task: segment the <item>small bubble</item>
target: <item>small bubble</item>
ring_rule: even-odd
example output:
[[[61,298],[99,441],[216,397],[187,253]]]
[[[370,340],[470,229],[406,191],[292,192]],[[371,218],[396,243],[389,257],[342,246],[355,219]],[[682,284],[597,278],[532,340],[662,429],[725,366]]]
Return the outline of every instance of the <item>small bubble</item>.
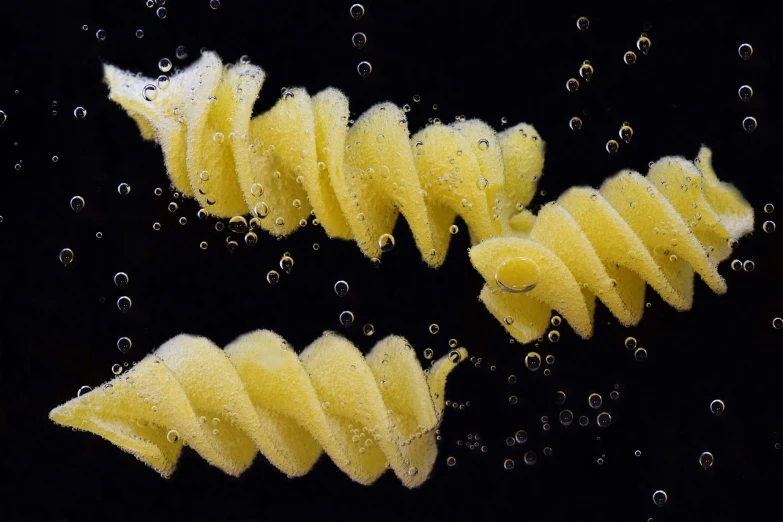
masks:
[[[508,400],[509,404],[514,405],[516,405],[518,402],[518,397],[515,395],[511,395]]]
[[[612,139],[612,140],[607,141],[606,145],[605,146],[606,151],[611,154],[616,154],[619,150],[619,145],[617,141]]]
[[[185,60],[188,56],[187,48],[183,45],[181,45],[176,48],[175,55],[177,59],[181,60]]]
[[[748,134],[752,133],[756,130],[757,126],[757,121],[754,117],[751,116],[744,118],[742,123],[743,127]]]
[[[89,386],[83,386],[81,387],[80,387],[77,393],[77,397],[81,397],[84,394],[92,390],[93,389]]]
[[[637,348],[634,352],[634,357],[637,362],[642,362],[646,361],[648,357],[648,353],[646,349],[644,348]]]
[[[668,496],[666,492],[662,490],[658,490],[653,493],[652,498],[655,505],[660,508],[664,506],[668,500]]]
[[[774,205],[770,203],[768,203],[764,205],[764,212],[768,214],[774,212]]]
[[[446,462],[449,467],[452,467],[456,465],[457,461],[455,457],[451,456],[449,456],[448,458],[447,456]]]
[[[353,4],[350,8],[350,15],[354,20],[358,21],[362,19],[365,13],[365,8],[360,4]]]
[[[640,450],[635,450],[634,455],[637,457],[641,457],[642,453]]]
[[[433,358],[434,354],[434,352],[432,348],[427,348],[423,351],[423,355],[425,359],[429,360]]]
[[[120,352],[124,354],[128,353],[132,346],[132,342],[130,338],[126,337],[120,337],[117,342],[117,347]]]
[[[118,288],[122,288],[126,286],[129,282],[129,276],[124,272],[117,272],[114,277],[114,283]]]
[[[540,355],[536,352],[529,352],[525,358],[525,364],[527,368],[531,371],[536,371],[540,368],[541,364],[541,359]]]
[[[127,195],[130,193],[131,189],[130,185],[126,183],[120,183],[117,188],[118,193],[121,195]]]
[[[87,110],[83,107],[79,106],[74,109],[74,117],[78,119],[82,119],[86,117],[87,113]]]
[[[773,328],[778,329],[782,329],[783,327],[783,318],[777,317],[775,317],[772,322]]]
[[[575,78],[569,78],[566,83],[566,87],[568,92],[577,92],[579,88],[579,81]]]
[[[178,204],[175,202],[170,202],[167,207],[169,212],[174,213],[178,210]]]
[[[612,390],[610,393],[610,399],[615,400],[617,400],[619,397],[619,392],[615,390]]]
[[[710,411],[716,416],[720,416],[724,413],[725,409],[725,403],[719,399],[715,399],[710,404]]]
[[[363,61],[358,64],[357,69],[358,74],[363,78],[368,78],[372,71],[372,65],[367,61]]]
[[[161,224],[158,222],[154,222],[152,228],[153,226],[153,230],[157,231],[161,230]]]
[[[625,345],[626,349],[631,350],[632,350],[636,349],[637,345],[637,340],[633,337],[627,337],[625,341]]]
[[[81,212],[84,208],[85,204],[85,200],[80,196],[74,196],[70,201],[70,205],[73,211],[77,213]]]
[[[596,409],[600,408],[602,406],[603,400],[600,394],[594,393],[593,393],[589,395],[588,400],[588,404],[589,404],[591,408]]]
[[[637,58],[636,54],[632,51],[628,51],[624,54],[623,59],[624,63],[628,65],[632,65],[636,63]]]
[[[378,240],[378,244],[382,252],[388,253],[393,249],[395,245],[395,239],[391,234],[385,233],[380,236]]]
[[[589,418],[586,416],[582,416],[579,418],[579,422],[580,426],[584,427],[588,425],[589,425]]]
[[[117,307],[121,312],[126,313],[131,309],[132,303],[131,299],[126,296],[121,296],[117,301]]]
[[[243,234],[247,232],[248,228],[248,224],[246,218],[238,215],[231,218],[228,225],[230,231],[236,234]]]
[[[508,380],[509,384],[516,384],[517,380],[517,378],[516,376],[512,374],[511,376],[510,374],[507,380]]]
[[[765,221],[762,226],[762,229],[767,233],[771,233],[775,231],[776,226],[774,222],[772,221]]]
[[[590,23],[589,19],[583,16],[582,16],[577,19],[576,24],[577,28],[581,31],[585,31],[589,29]]]
[[[138,39],[142,39],[144,36],[144,31],[141,29],[137,29],[135,33],[135,34]]]
[[[168,431],[167,435],[167,439],[169,443],[175,444],[179,442],[179,438],[180,438],[179,434],[177,430],[171,429],[173,430]]]
[[[619,136],[626,144],[630,143],[633,136],[633,130],[631,126],[626,123],[624,123],[621,127],[619,131]]]
[[[549,341],[553,343],[557,343],[560,339],[560,335],[559,331],[555,330],[553,330],[548,333],[548,337]]]
[[[460,362],[462,356],[458,350],[450,350],[448,354],[448,358],[450,362],[456,364]]]
[[[607,427],[611,425],[612,419],[610,414],[606,412],[602,412],[597,415],[596,421],[599,427]]]
[[[743,85],[738,89],[738,94],[742,101],[747,102],[752,98],[753,94],[753,90],[751,86],[747,85]]]
[[[483,151],[484,151],[488,150],[489,146],[489,141],[486,139],[480,139],[478,142],[478,148]]]
[[[339,315],[339,320],[342,325],[347,328],[352,326],[355,318],[353,313],[350,311],[344,311]]]
[[[552,325],[553,326],[558,327],[561,323],[562,320],[560,316],[556,315],[552,317],[550,322]]]
[[[582,119],[576,116],[573,116],[569,121],[569,128],[574,131],[578,131],[582,129],[583,125],[583,123]]]
[[[566,409],[560,412],[559,417],[560,423],[564,426],[569,426],[572,424],[574,417],[571,411]]]
[[[354,46],[358,49],[362,49],[366,45],[367,41],[367,36],[362,32],[356,32],[352,37],[352,42]]]
[[[280,279],[280,276],[278,272],[274,270],[270,270],[267,274],[266,278],[268,283],[271,285],[274,285],[278,283]]]
[[[119,364],[113,364],[111,370],[114,375],[118,375],[122,373],[123,369],[123,367]]]
[[[156,12],[157,16],[161,19],[165,19],[167,15],[167,9],[164,7],[159,7]]]
[[[586,82],[590,82],[594,72],[594,68],[590,63],[586,61],[580,66],[579,73],[581,77],[585,79]]]
[[[704,470],[709,469],[713,465],[714,461],[714,456],[709,452],[703,452],[699,457],[699,463]]]
[[[439,331],[439,325],[438,325],[434,323],[429,326],[429,332],[434,335],[438,333]]]
[[[96,38],[100,41],[105,41],[107,36],[106,31],[102,29],[98,29],[96,33]]]
[[[535,465],[537,462],[537,454],[533,451],[526,451],[523,457],[524,462],[529,466]]]
[[[451,235],[456,235],[459,231],[459,229],[457,225],[452,225],[449,227],[449,231]]]
[[[739,46],[738,51],[740,57],[744,60],[749,60],[753,53],[753,49],[751,45],[747,43],[744,43]]]
[[[334,288],[335,293],[340,297],[344,297],[348,292],[350,287],[348,283],[344,280],[340,280],[335,283]]]
[[[170,71],[172,67],[172,63],[169,59],[164,57],[160,59],[158,63],[158,67],[161,72],[166,73]]]
[[[63,248],[59,254],[59,259],[62,264],[66,267],[73,263],[74,258],[74,254],[72,250],[68,248]]]
[[[219,0],[210,0],[209,5],[212,10],[217,10],[220,6],[221,5],[221,1]]]
[[[565,392],[560,390],[556,391],[556,396],[555,400],[556,404],[561,405],[565,403],[567,397]]]

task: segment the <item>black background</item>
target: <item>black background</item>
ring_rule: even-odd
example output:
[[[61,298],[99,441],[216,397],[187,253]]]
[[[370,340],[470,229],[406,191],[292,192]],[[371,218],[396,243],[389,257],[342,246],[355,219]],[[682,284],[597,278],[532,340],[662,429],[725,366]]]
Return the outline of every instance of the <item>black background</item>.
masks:
[[[772,329],[771,318],[781,315],[780,233],[762,233],[760,223],[783,212],[778,152],[783,134],[780,127],[781,11],[773,2],[716,3],[705,7],[639,2],[570,5],[560,2],[364,2],[368,13],[358,23],[349,16],[350,2],[224,1],[216,12],[207,1],[169,0],[164,21],[140,1],[2,2],[0,106],[9,116],[0,130],[0,359],[3,520],[270,520],[350,517],[377,520],[520,518],[526,520],[743,520],[776,506],[783,460],[780,383],[783,332]],[[599,303],[594,338],[582,341],[564,324],[560,343],[543,342],[537,351],[557,357],[550,376],[526,370],[522,359],[531,348],[514,344],[476,298],[483,282],[467,261],[467,229],[454,236],[446,264],[437,271],[423,265],[404,220],[394,229],[397,245],[376,270],[350,242],[331,241],[312,224],[283,241],[263,234],[258,245],[229,254],[214,221],[196,219],[197,203],[182,200],[177,214],[166,211],[171,197],[159,147],[141,140],[134,122],[106,96],[101,60],[151,76],[164,55],[181,67],[194,60],[203,46],[217,51],[227,63],[247,54],[269,74],[255,110],[269,109],[285,86],[304,86],[312,93],[331,85],[346,91],[356,115],[380,100],[411,104],[410,127],[417,130],[432,116],[449,123],[458,113],[482,119],[499,129],[501,117],[533,124],[547,143],[545,172],[535,204],[550,201],[573,184],[598,185],[607,176],[627,166],[645,173],[647,163],[664,155],[695,156],[702,142],[713,148],[717,176],[738,185],[756,210],[756,230],[732,256],[756,262],[752,274],[721,267],[730,291],[718,297],[698,280],[693,310],[678,314],[648,289],[649,309],[638,328],[624,329]],[[240,478],[228,477],[186,448],[173,477],[168,481],[100,438],[55,426],[46,418],[50,409],[75,396],[79,387],[109,380],[111,364],[136,361],[180,331],[207,336],[221,345],[254,328],[271,328],[301,349],[328,328],[341,331],[366,351],[387,333],[404,334],[419,351],[431,346],[440,357],[453,337],[483,361],[480,369],[464,363],[449,380],[448,397],[471,407],[446,413],[438,462],[428,483],[409,491],[389,472],[370,488],[350,482],[325,456],[305,478],[289,480],[261,458]],[[586,396],[599,391],[614,421],[608,429],[597,428]],[[645,29],[652,40],[651,52],[629,68],[621,59]],[[572,95],[564,87],[586,58],[595,66],[594,80]],[[627,119],[635,130],[633,142],[611,156],[603,148]],[[296,261],[293,272],[271,287],[264,278],[287,250]],[[560,427],[556,415],[563,406],[592,418],[589,427]],[[633,334],[651,355],[642,365],[622,345]],[[529,432],[528,444],[507,448],[504,439],[520,428]],[[478,432],[487,454],[455,444]],[[341,310],[353,310],[358,320],[347,330],[337,321]],[[122,315],[114,303],[121,294],[133,298],[132,311]],[[355,70],[359,60],[371,61],[374,73],[364,81]],[[337,279],[347,279],[352,289],[342,300],[332,290]],[[366,32],[369,45],[358,51],[350,42],[354,31]],[[66,269],[57,259],[65,246],[75,251],[75,262]],[[116,349],[116,339],[127,334],[134,346],[126,357]],[[715,454],[715,465],[705,472],[697,461],[703,450]],[[749,114],[759,119],[759,129],[749,136],[740,123]],[[112,282],[116,271],[128,272],[131,284],[121,291]],[[668,504],[658,509],[650,498],[657,488],[668,492]],[[83,213],[73,213],[68,202],[77,193],[87,200]],[[736,93],[740,85],[751,84],[756,95],[744,104]],[[727,404],[724,416],[713,416],[708,404],[719,397]],[[748,62],[741,59],[736,49],[747,41],[756,51]],[[531,449],[539,453],[536,466],[524,466],[521,455]],[[572,133],[567,120],[580,114],[585,129]],[[589,31],[579,32],[574,24],[580,15],[591,19]],[[555,390],[567,391],[566,406],[555,405]],[[176,46],[187,46],[188,59],[175,60]],[[373,338],[360,333],[368,321],[377,327]],[[83,121],[72,116],[77,105],[89,110]],[[132,185],[129,196],[117,194],[121,181]],[[761,209],[766,202],[780,207],[769,217]],[[513,472],[502,469],[506,457],[517,461]],[[542,430],[541,415],[549,415],[552,431]],[[432,322],[442,327],[435,337],[426,330]],[[444,463],[449,454],[459,461],[452,469]],[[95,39],[98,28],[108,33],[105,42]],[[608,399],[616,383],[620,399]]]

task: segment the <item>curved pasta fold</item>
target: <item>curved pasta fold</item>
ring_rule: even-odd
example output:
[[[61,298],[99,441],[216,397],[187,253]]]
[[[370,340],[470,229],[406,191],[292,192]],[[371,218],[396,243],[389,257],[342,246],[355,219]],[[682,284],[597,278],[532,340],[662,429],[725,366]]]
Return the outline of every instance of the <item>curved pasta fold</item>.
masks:
[[[367,257],[380,257],[383,251],[380,237],[391,233],[400,212],[406,219],[425,261],[434,268],[443,264],[450,239],[449,227],[459,214],[467,223],[473,242],[511,233],[509,217],[531,201],[543,168],[544,144],[533,127],[522,123],[499,134],[480,120],[458,121],[449,125],[431,125],[410,137],[405,112],[389,102],[374,105],[350,125],[348,99],[333,87],[312,96],[300,88],[288,89],[269,111],[250,118],[265,76],[259,67],[245,63],[223,65],[216,53],[206,52],[196,62],[155,89],[155,80],[105,65],[105,80],[110,88],[110,98],[120,104],[138,124],[144,137],[161,144],[168,173],[175,188],[187,196],[194,196],[208,213],[222,218],[252,213],[256,226],[276,235],[288,235],[304,224],[312,212],[331,238],[354,239]]]
[[[679,310],[690,309],[693,299],[694,273],[698,274],[715,293],[725,293],[727,284],[716,268],[731,252],[730,242],[753,229],[753,210],[735,187],[718,180],[712,168],[711,151],[703,146],[695,163],[680,157],[665,157],[652,164],[646,177],[628,169],[606,179],[599,190],[586,187],[571,188],[555,201],[543,206],[524,237],[490,239],[470,249],[471,262],[487,281],[479,297],[513,337],[524,343],[540,337],[547,329],[552,309],[560,313],[579,335],[587,339],[592,333],[596,296],[624,326],[636,325],[642,317],[646,282],[669,304]]]
[[[448,374],[468,354],[464,348],[455,349],[423,371],[411,346],[400,336],[389,336],[379,341],[365,358],[349,340],[328,331],[297,356],[284,339],[269,330],[258,330],[239,337],[222,350],[206,338],[182,334],[172,338],[129,370],[111,381],[52,410],[49,417],[58,424],[95,433],[133,455],[168,478],[174,470],[184,444],[191,447],[209,463],[236,477],[251,465],[258,451],[290,478],[305,475],[324,451],[342,471],[361,484],[371,484],[389,467],[407,487],[417,487],[428,478],[438,452],[434,432],[443,415],[445,382]]]

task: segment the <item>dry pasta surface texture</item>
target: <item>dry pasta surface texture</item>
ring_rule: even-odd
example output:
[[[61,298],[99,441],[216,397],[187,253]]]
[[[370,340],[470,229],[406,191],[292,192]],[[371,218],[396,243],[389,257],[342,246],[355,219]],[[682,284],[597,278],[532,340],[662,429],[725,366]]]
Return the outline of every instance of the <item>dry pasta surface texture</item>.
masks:
[[[429,477],[437,454],[435,431],[443,417],[446,376],[468,353],[463,347],[453,350],[423,371],[410,344],[400,336],[389,336],[379,341],[366,357],[347,339],[328,331],[298,355],[281,336],[267,330],[258,330],[239,337],[222,350],[206,338],[182,334],[171,339],[124,374],[50,411],[50,418],[58,424],[99,435],[168,477],[172,474],[185,444],[226,473],[237,476],[251,465],[258,451],[289,478],[307,474],[323,452],[356,483],[371,484],[390,467],[406,487],[417,487]]]

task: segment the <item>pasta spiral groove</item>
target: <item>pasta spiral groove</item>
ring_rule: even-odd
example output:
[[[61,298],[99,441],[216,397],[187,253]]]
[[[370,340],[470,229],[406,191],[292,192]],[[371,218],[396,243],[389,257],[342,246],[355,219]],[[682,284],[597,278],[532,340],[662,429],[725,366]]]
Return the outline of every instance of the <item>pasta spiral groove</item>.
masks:
[[[464,348],[454,349],[424,372],[408,342],[400,336],[389,336],[379,341],[365,358],[349,340],[328,331],[297,356],[282,337],[268,330],[258,330],[239,337],[222,350],[206,338],[182,334],[169,340],[123,375],[50,411],[50,417],[55,423],[98,434],[149,465],[168,478],[174,470],[183,445],[189,445],[209,463],[236,477],[251,465],[258,451],[290,478],[308,473],[323,451],[354,481],[371,485],[389,466],[407,487],[417,487],[429,477],[438,451],[434,431],[443,417],[446,376],[468,354]]]

